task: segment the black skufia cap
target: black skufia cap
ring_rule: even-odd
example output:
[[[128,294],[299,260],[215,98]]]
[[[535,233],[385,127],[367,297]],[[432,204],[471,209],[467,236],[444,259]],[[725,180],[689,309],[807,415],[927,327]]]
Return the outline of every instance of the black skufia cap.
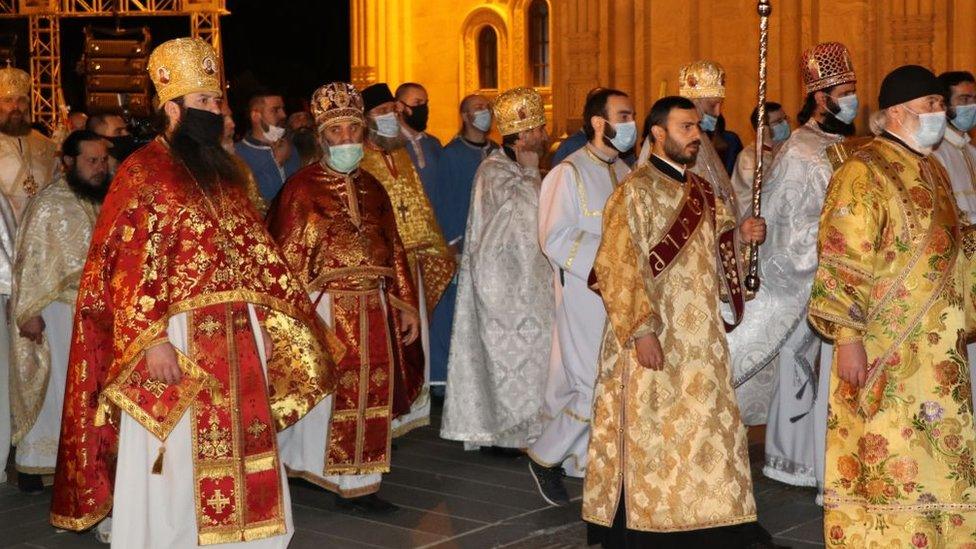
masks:
[[[884,109],[922,97],[933,95],[945,95],[945,89],[942,83],[930,69],[917,65],[904,65],[893,70],[883,80],[879,95],[879,108]]]
[[[374,108],[382,104],[395,101],[395,99],[389,87],[386,83],[376,83],[362,90],[361,94],[364,104],[364,113],[367,113]]]

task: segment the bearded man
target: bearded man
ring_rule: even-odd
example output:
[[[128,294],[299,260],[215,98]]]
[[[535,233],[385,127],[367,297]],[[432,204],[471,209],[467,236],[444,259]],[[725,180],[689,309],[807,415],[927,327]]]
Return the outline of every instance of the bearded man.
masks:
[[[341,355],[342,347],[316,319],[304,288],[295,280],[245,193],[245,177],[234,158],[221,146],[222,118],[218,58],[212,47],[200,38],[181,38],[162,43],[149,57],[148,68],[159,97],[160,137],[131,155],[120,167],[100,213],[81,279],[73,332],[51,518],[56,527],[81,531],[99,521],[114,507],[110,536],[114,547],[163,548],[218,544],[281,548],[287,547],[293,532],[288,488],[274,433],[295,423],[333,388],[333,356]]]

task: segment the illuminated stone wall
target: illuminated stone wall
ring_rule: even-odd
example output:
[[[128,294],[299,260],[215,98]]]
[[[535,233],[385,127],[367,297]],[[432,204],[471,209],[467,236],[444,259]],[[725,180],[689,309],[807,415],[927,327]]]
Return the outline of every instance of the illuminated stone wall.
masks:
[[[755,0],[549,0],[552,78],[551,89],[542,89],[551,105],[550,132],[556,135],[578,127],[584,94],[595,85],[616,86],[634,95],[641,118],[662,92],[675,93],[678,66],[701,57],[721,62],[726,68],[728,94],[725,113],[729,126],[749,142],[748,114],[755,105],[757,78],[758,17]],[[499,89],[529,83],[526,0],[352,0],[352,73],[357,84],[385,80],[393,86],[412,79],[426,85],[431,94],[431,132],[447,141],[458,129],[457,105],[462,96],[478,89],[476,37],[482,25],[492,25],[498,33]],[[837,40],[848,45],[854,57],[861,104],[873,109],[877,104],[877,91],[885,72],[903,63],[919,63],[939,72],[951,69],[976,70],[976,0],[772,0],[773,12],[770,23],[769,100],[781,102],[795,116],[804,96],[797,67],[800,51],[820,41]],[[862,109],[858,124],[866,130],[867,110]]]

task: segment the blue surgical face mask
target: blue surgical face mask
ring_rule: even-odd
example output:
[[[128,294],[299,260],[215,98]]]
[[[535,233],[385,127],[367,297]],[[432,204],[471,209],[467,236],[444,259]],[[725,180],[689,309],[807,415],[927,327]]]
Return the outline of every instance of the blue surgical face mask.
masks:
[[[704,113],[700,122],[700,130],[710,132],[715,130],[718,121],[717,117],[714,116],[708,113]]]
[[[486,109],[482,109],[474,112],[473,115],[472,125],[477,129],[484,132],[488,132],[491,128],[492,116],[490,111]]]
[[[637,134],[636,121],[626,122],[613,124],[608,122],[613,129],[615,135],[611,138],[607,138],[611,145],[618,151],[622,153],[631,149],[636,142]]]
[[[859,106],[858,98],[855,94],[851,94],[835,99],[839,109],[837,113],[832,113],[835,118],[846,124],[851,124],[855,119],[857,115]]]
[[[953,107],[956,116],[951,121],[954,127],[955,127],[962,132],[967,132],[976,126],[976,104],[971,104]]]
[[[399,122],[395,113],[388,113],[372,117],[375,121],[377,126],[377,134],[382,137],[392,138],[398,136],[400,132]]]
[[[919,125],[912,136],[918,146],[925,148],[931,148],[938,144],[942,139],[946,128],[947,120],[946,112],[916,113],[906,107],[906,109],[917,117],[919,121]]]
[[[335,170],[342,173],[350,173],[358,166],[363,156],[363,146],[359,143],[352,144],[330,145],[329,150],[328,164]]]
[[[791,130],[789,124],[786,120],[782,120],[771,126],[772,140],[775,142],[783,142],[790,136]]]

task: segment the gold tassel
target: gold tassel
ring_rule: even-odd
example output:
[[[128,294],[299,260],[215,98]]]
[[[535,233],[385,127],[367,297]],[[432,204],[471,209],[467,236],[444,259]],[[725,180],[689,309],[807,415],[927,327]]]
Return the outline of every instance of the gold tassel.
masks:
[[[158,453],[157,457],[153,464],[152,468],[151,473],[155,475],[160,475],[162,472],[162,468],[165,451],[165,446],[161,446]]]
[[[98,403],[95,411],[95,415],[93,419],[93,425],[96,427],[100,427],[106,424],[111,412],[110,404],[101,397],[99,397]]]

